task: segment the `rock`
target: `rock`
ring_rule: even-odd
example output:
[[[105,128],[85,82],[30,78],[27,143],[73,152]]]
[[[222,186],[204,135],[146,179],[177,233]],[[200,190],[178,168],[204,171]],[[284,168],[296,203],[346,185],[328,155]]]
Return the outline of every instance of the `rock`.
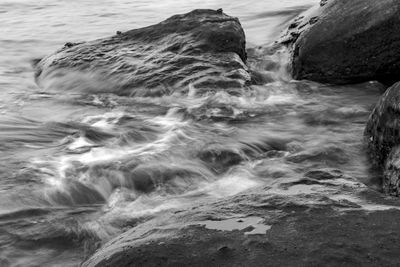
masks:
[[[179,91],[187,92],[189,83],[197,90],[207,90],[242,88],[251,79],[245,64],[247,57],[245,47],[245,34],[238,19],[228,16],[220,10],[195,10],[186,14],[173,16],[158,24],[125,32],[119,32],[111,37],[83,43],[68,43],[56,53],[45,58],[36,66],[36,79],[38,84],[43,87],[48,86],[47,82],[71,75],[87,73],[98,82],[100,88],[104,82],[104,87],[119,95],[157,95]],[[68,83],[70,79],[66,78],[61,82]]]
[[[383,183],[383,189],[385,193],[389,195],[400,196],[400,146],[398,146],[393,149],[392,150],[387,159],[384,168]]]
[[[364,135],[367,143],[370,157],[374,165],[383,168],[384,174],[383,179],[383,188],[385,192],[394,195],[400,195],[399,182],[400,159],[400,155],[398,147],[400,144],[400,81],[388,89],[382,96],[371,114],[367,123]]]
[[[367,141],[370,155],[374,165],[383,166],[389,154],[394,147],[400,144],[400,81],[388,89],[381,97],[371,114],[368,120],[364,134]]]
[[[293,58],[292,63],[292,72],[295,79],[306,79],[320,82],[336,84],[358,83],[364,81],[377,80],[390,85],[397,81],[400,73],[400,33],[397,28],[400,23],[400,2],[396,0],[384,0],[380,1],[370,0],[356,0],[352,1],[332,0],[328,1],[324,0],[293,21],[281,42],[292,47]]]
[[[138,225],[108,242],[83,263],[83,267],[103,266],[225,266],[370,266],[397,266],[400,262],[398,255],[398,241],[400,237],[400,224],[394,223],[400,216],[399,209],[383,210],[363,210],[350,202],[344,201],[323,204],[319,201],[327,201],[326,197],[316,202],[311,200],[309,195],[300,196],[299,202],[293,202],[293,196],[289,199],[281,196],[274,198],[258,194],[250,196],[238,196],[212,204],[206,204],[179,212],[166,214],[161,218],[156,218]],[[200,222],[210,217],[214,221],[231,218],[234,213],[245,221],[247,216],[259,216],[263,222],[272,226],[263,234],[247,235],[249,229],[235,229],[229,230],[211,229]]]
[[[210,146],[205,148],[199,152],[198,156],[209,168],[218,173],[221,173],[227,170],[228,168],[238,164],[243,160],[243,156],[239,152],[232,149],[225,149],[222,147],[214,146]]]
[[[320,6],[323,6],[327,4],[328,0],[321,0],[320,2]]]

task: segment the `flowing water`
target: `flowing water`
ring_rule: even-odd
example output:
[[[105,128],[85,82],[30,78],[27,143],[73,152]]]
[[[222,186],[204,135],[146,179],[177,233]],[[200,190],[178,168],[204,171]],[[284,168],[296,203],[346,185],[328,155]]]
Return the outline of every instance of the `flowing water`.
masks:
[[[269,186],[271,193],[281,193],[276,185],[293,181],[310,171],[330,169],[376,188],[363,148],[362,134],[366,120],[379,95],[380,86],[375,83],[336,87],[309,82],[291,80],[286,71],[288,56],[286,52],[267,53],[268,47],[278,36],[292,18],[318,1],[314,0],[283,0],[249,1],[205,0],[200,3],[192,0],[141,1],[107,0],[1,0],[0,5],[0,251],[0,266],[76,266],[101,244],[127,229],[171,209],[185,209],[188,205],[228,197],[253,188]],[[32,62],[60,48],[64,43],[89,40],[112,35],[118,30],[126,30],[154,24],[174,14],[184,13],[196,8],[216,8],[221,6],[227,14],[239,17],[246,33],[250,67],[269,77],[270,81],[234,96],[223,91],[198,96],[192,87],[187,95],[167,95],[159,97],[124,97],[106,93],[90,94],[84,91],[86,84],[76,83],[77,90],[65,91],[59,88],[39,88],[34,82]],[[295,193],[306,193],[310,189],[299,186],[285,191],[288,196]],[[87,77],[87,82],[93,85],[97,82]]]

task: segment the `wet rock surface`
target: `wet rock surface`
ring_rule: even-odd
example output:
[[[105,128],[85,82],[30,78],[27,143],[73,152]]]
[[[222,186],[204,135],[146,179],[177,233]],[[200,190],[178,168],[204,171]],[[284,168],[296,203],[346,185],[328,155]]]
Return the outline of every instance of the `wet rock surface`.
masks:
[[[108,243],[83,264],[83,266],[239,266],[368,266],[391,266],[400,263],[397,254],[399,243],[400,227],[395,221],[400,218],[399,207],[395,206],[383,208],[379,204],[373,205],[360,203],[366,200],[363,194],[374,196],[374,203],[388,203],[383,197],[360,185],[354,184],[349,181],[351,185],[347,188],[337,188],[332,184],[330,189],[336,192],[328,197],[318,193],[317,186],[302,184],[306,192],[296,189],[299,185],[278,191],[282,194],[273,195],[260,191],[234,197],[218,202],[195,206],[187,211],[172,211],[161,218],[149,221],[126,232]],[[359,197],[349,198],[345,194],[354,190],[359,192]],[[261,231],[253,234],[260,225],[264,226]],[[291,194],[291,199],[287,198],[287,194]]]
[[[293,51],[292,70],[295,79],[306,79],[326,83],[339,84],[356,83],[371,80],[378,80],[386,84],[392,84],[397,81],[400,73],[400,35],[397,29],[400,19],[400,3],[394,0],[372,1],[359,0],[353,1],[329,0],[331,1],[323,1],[318,5],[304,13],[293,21],[281,42],[292,46]]]
[[[156,25],[124,32],[120,32],[112,37],[83,43],[68,43],[56,53],[45,58],[36,65],[36,74],[37,82],[43,87],[55,87],[66,90],[73,88],[77,84],[68,84],[71,74],[74,78],[79,74],[82,78],[81,84],[87,80],[95,78],[99,82],[98,86],[89,86],[82,89],[89,92],[111,91],[119,95],[146,95],[155,96],[169,94],[178,90],[187,92],[189,84],[199,90],[228,89],[241,88],[251,80],[245,64],[247,57],[245,49],[245,35],[238,19],[228,16],[220,10],[195,10],[189,13],[181,15],[176,15]]]
[[[384,192],[391,195],[398,196],[400,195],[400,153],[399,146],[394,147],[388,157],[384,166],[383,185]]]
[[[400,164],[398,161],[400,157],[398,146],[400,145],[400,111],[399,107],[400,99],[400,83],[397,83],[388,89],[380,99],[370,116],[364,133],[368,147],[370,156],[374,165],[383,168],[384,173],[383,180],[383,188],[385,192],[394,195],[400,195],[399,178],[399,170]]]
[[[399,130],[400,124],[400,110],[399,106],[400,100],[400,83],[397,83],[390,88],[383,94],[372,112],[366,125],[365,134],[373,161],[377,165],[383,165],[392,149],[400,143],[400,134]]]

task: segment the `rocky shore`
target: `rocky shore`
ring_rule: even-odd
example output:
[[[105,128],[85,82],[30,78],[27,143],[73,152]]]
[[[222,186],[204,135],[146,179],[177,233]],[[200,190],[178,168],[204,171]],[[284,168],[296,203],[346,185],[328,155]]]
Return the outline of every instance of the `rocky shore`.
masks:
[[[334,168],[317,168],[293,181],[267,188],[260,188],[218,201],[194,204],[188,210],[173,210],[133,227],[105,244],[84,262],[82,266],[395,266],[400,264],[398,253],[400,242],[400,204],[397,200],[374,190]],[[106,91],[111,84],[115,94],[135,96],[150,96],[178,92],[186,95],[190,83],[199,94],[211,91],[225,90],[234,95],[253,83],[247,61],[244,32],[238,20],[225,14],[220,10],[195,10],[187,14],[174,16],[156,25],[121,33],[112,37],[85,43],[67,44],[60,50],[37,64],[37,81],[44,87],[57,78],[68,76],[69,71],[94,73],[106,86],[89,90]],[[393,0],[374,1],[370,0],[356,0],[352,1],[328,0],[311,9],[294,20],[279,43],[290,48],[292,58],[291,63],[293,78],[335,84],[349,84],[376,80],[386,84],[394,84],[400,72],[400,33],[396,27],[400,22],[400,2]],[[383,188],[386,193],[398,196],[400,191],[399,113],[400,101],[400,84],[395,84],[382,96],[367,123],[365,136],[374,166],[383,170]],[[280,153],[278,148],[270,150]]]
[[[314,7],[298,17],[290,25],[288,31],[280,42],[289,45],[293,51],[292,74],[295,79],[306,79],[324,83],[339,84],[345,84],[376,80],[389,85],[397,81],[400,73],[400,35],[396,27],[400,22],[400,2],[393,0],[376,1],[366,0],[345,1],[337,0],[321,1],[320,5]]]
[[[291,66],[293,77],[297,79],[307,79],[319,82],[335,84],[345,84],[376,80],[386,85],[392,85],[381,98],[370,116],[365,129],[365,138],[372,163],[375,167],[383,169],[383,189],[385,193],[396,196],[400,195],[399,148],[399,115],[398,108],[400,103],[398,82],[400,75],[400,33],[396,30],[396,26],[400,21],[400,2],[388,0],[378,2],[361,0],[351,1],[329,0],[331,1],[321,1],[319,6],[314,7],[297,18],[289,25],[288,31],[284,34],[280,43],[289,46],[292,52],[292,62]]]

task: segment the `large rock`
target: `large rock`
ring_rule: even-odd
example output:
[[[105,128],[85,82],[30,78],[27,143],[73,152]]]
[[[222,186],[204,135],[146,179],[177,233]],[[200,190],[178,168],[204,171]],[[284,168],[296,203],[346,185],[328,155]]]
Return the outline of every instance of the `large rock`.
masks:
[[[400,23],[400,0],[354,0],[350,1],[336,0],[322,0],[320,4],[304,13],[291,24],[288,31],[281,42],[293,45],[293,55],[292,70],[294,78],[337,84],[355,83],[372,80],[377,80],[388,84],[392,84],[397,81],[400,73],[400,32],[397,27]]]
[[[393,195],[400,195],[399,179],[400,177],[400,155],[398,147],[400,144],[400,82],[392,86],[384,93],[371,114],[366,126],[365,135],[368,145],[369,153],[372,160],[376,166],[383,167],[384,173],[384,178],[383,185],[384,191]]]
[[[181,15],[176,15],[158,24],[151,26],[122,33],[118,32],[112,37],[84,43],[67,43],[62,49],[40,61],[37,65],[36,77],[39,85],[46,87],[53,78],[69,77],[86,74],[98,81],[97,86],[107,88],[113,87],[112,92],[121,95],[156,95],[174,92],[178,89],[183,91],[187,90],[189,84],[200,90],[211,90],[219,88],[230,89],[241,88],[251,79],[246,66],[245,36],[239,20],[225,14],[220,10],[195,10],[189,13]],[[70,79],[64,78],[63,83],[68,83]]]
[[[400,237],[400,224],[394,222],[400,219],[400,212],[394,205],[392,210],[373,211],[373,209],[365,210],[355,204],[345,200],[333,201],[325,196],[317,199],[312,199],[309,194],[286,198],[281,196],[273,197],[262,194],[256,194],[248,196],[239,196],[210,205],[205,204],[182,211],[169,213],[162,217],[140,224],[108,242],[81,265],[87,267],[117,266],[121,267],[144,266],[290,266],[397,266],[400,262],[398,255],[398,241]],[[321,203],[329,199],[329,203]],[[291,202],[296,197],[298,201]]]

